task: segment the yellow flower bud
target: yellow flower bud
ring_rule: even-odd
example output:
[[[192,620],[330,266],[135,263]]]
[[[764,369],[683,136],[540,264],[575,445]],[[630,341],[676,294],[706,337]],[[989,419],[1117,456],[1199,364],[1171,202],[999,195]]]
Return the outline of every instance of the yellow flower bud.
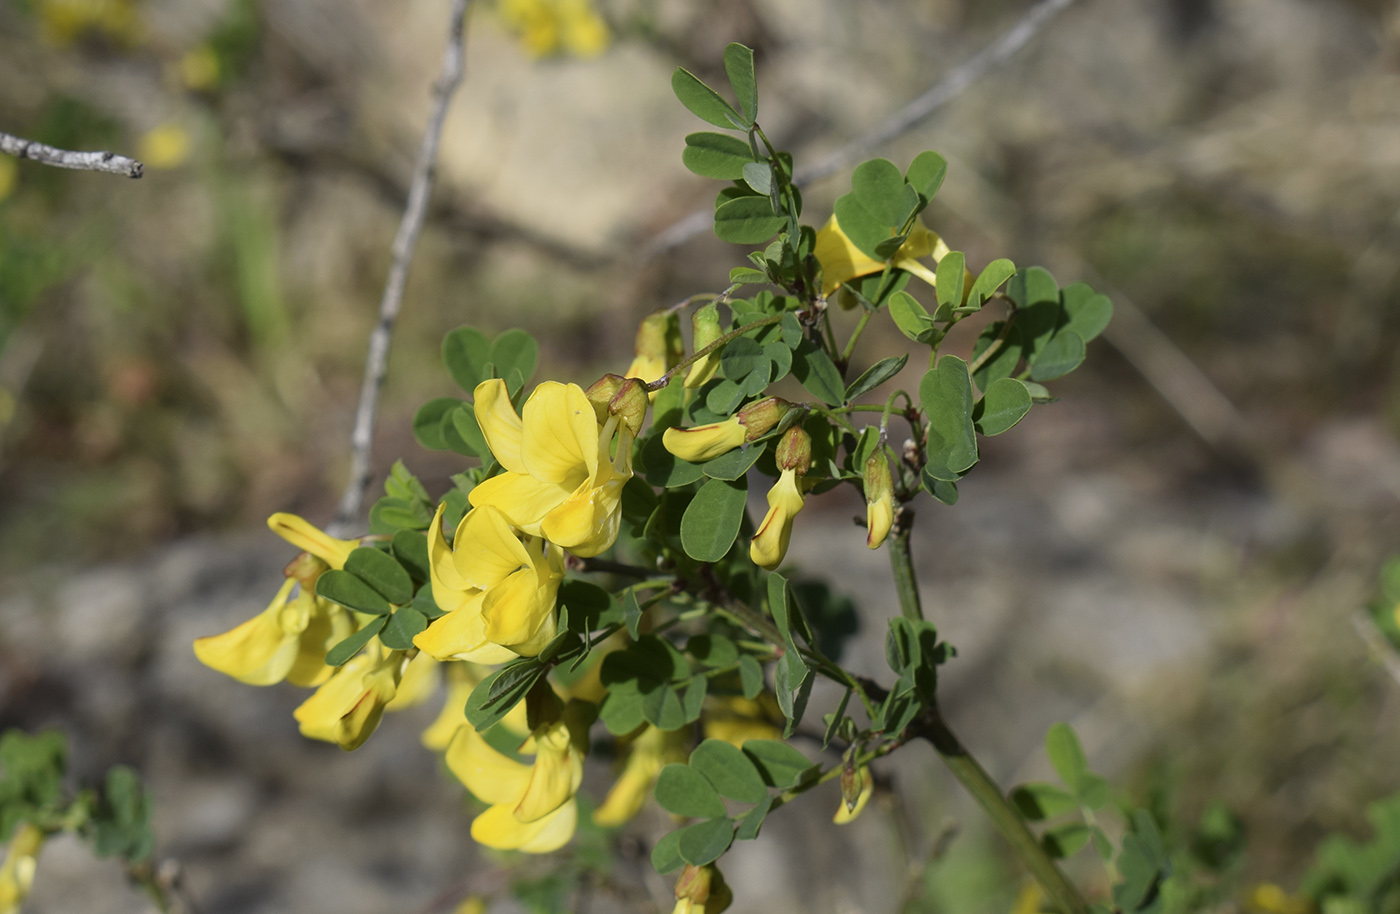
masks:
[[[302,518],[289,513],[279,512],[268,518],[268,525],[271,530],[289,543],[326,562],[332,569],[342,569],[346,560],[352,551],[359,546],[358,541],[338,539],[330,536]]]
[[[782,437],[776,449],[775,456],[779,470],[794,470],[799,475],[805,475],[811,468],[811,436],[800,426],[793,426]]]
[[[884,542],[892,525],[894,506],[892,479],[888,463],[881,451],[877,450],[867,458],[864,469],[864,491],[867,504],[867,546],[871,549],[876,549]]]
[[[637,379],[608,374],[589,387],[585,392],[594,409],[599,424],[606,423],[610,417],[617,416],[634,437],[640,433],[650,401],[644,387]]]
[[[692,340],[694,351],[698,352],[717,341],[723,334],[717,304],[709,303],[692,314]],[[722,350],[715,350],[693,363],[684,381],[684,386],[689,389],[694,389],[702,386],[714,376],[719,366]]]
[[[625,373],[627,377],[636,378],[649,383],[657,380],[670,368],[679,363],[683,355],[683,344],[678,317],[675,312],[666,309],[654,312],[642,320],[636,338],[634,360]]]
[[[789,545],[793,520],[804,505],[804,497],[801,491],[797,469],[783,469],[778,481],[767,494],[769,509],[750,545],[750,557],[754,563],[770,571],[775,569],[782,563]]]
[[[719,456],[743,444],[746,439],[747,431],[737,414],[722,422],[689,428],[667,428],[663,434],[663,447],[677,458],[694,463],[701,463]]]
[[[874,780],[866,766],[855,767],[848,764],[843,770],[840,779],[842,800],[833,819],[834,823],[839,825],[851,822],[862,812],[873,793]]]
[[[672,914],[718,914],[728,908],[732,901],[732,893],[717,868],[712,864],[699,867],[688,864],[678,878],[675,889],[676,905]]]

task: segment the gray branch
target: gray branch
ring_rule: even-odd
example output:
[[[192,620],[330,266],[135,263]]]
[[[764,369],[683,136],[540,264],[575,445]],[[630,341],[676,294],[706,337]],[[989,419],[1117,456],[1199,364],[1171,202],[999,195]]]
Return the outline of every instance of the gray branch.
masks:
[[[142,178],[143,164],[137,160],[106,151],[81,152],[64,150],[2,132],[0,132],[0,151],[21,159],[27,159],[55,167],[77,170],[95,171],[135,178]]]
[[[996,40],[971,58],[953,69],[926,91],[870,132],[857,137],[808,168],[798,171],[793,180],[799,185],[822,179],[851,165],[866,151],[901,136],[924,122],[941,108],[957,98],[988,72],[1012,58],[1055,16],[1078,0],[1042,0]],[[702,209],[692,212],[657,235],[640,250],[639,259],[645,261],[665,252],[704,232],[712,223],[712,210]]]
[[[443,56],[442,71],[433,88],[433,105],[424,135],[410,186],[407,204],[392,246],[393,258],[380,304],[378,320],[370,336],[365,369],[351,442],[352,446],[350,476],[329,529],[335,535],[344,535],[351,530],[361,511],[366,492],[372,480],[370,456],[379,395],[385,378],[388,354],[395,322],[399,313],[414,248],[425,220],[443,126],[452,96],[462,80],[465,56],[463,38],[465,19],[470,0],[452,0],[448,40]]]

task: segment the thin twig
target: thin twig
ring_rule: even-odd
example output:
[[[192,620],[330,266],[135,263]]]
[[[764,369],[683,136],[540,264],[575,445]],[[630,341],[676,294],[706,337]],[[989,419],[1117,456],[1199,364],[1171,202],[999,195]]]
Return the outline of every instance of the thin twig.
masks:
[[[822,179],[847,167],[867,150],[892,140],[916,127],[959,96],[990,71],[1010,59],[1056,15],[1077,0],[1042,0],[993,43],[943,76],[939,81],[872,131],[857,137],[809,167],[799,171],[794,178],[794,183],[800,185]],[[702,209],[690,213],[657,235],[639,251],[639,259],[645,261],[676,247],[709,228],[712,223],[712,210]]]
[[[143,175],[143,164],[137,160],[106,151],[95,151],[81,152],[64,150],[2,132],[0,132],[0,152],[59,168],[102,172],[138,179]]]
[[[1400,685],[1400,655],[1393,646],[1389,643],[1366,611],[1362,610],[1352,616],[1353,628],[1365,643],[1372,657],[1381,664],[1395,681]]]
[[[399,313],[414,248],[425,220],[443,126],[452,96],[462,80],[465,58],[463,35],[466,15],[470,0],[452,0],[448,40],[443,56],[442,71],[433,88],[433,105],[421,145],[411,184],[406,208],[393,243],[393,258],[379,308],[379,318],[370,336],[364,376],[353,431],[350,476],[330,528],[337,534],[347,533],[358,516],[371,480],[370,455],[379,394],[386,374],[387,359],[395,322]]]

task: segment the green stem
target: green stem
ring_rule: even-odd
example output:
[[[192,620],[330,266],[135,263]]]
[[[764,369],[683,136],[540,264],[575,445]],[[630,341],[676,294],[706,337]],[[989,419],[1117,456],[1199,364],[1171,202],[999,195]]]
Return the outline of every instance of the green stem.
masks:
[[[864,309],[862,314],[847,343],[841,355],[842,365],[849,364],[851,358],[854,350],[870,319],[873,312],[868,309]]]
[[[763,318],[742,326],[722,336],[709,345],[697,351],[671,368],[657,380],[644,385],[644,389],[649,392],[660,390],[668,384],[671,378],[698,360],[715,351],[737,338],[754,329],[781,322],[783,315],[779,314]]]
[[[908,619],[917,621],[923,619],[923,615],[916,577],[910,549],[910,539],[914,514],[908,507],[900,507],[896,513],[887,542],[892,570],[902,614]]]
[[[912,726],[916,735],[927,740],[959,781],[974,797],[991,818],[996,827],[1054,904],[1064,914],[1088,914],[1088,905],[1044,850],[1018,813],[988,774],[951,731],[935,706],[931,706],[922,718]]]

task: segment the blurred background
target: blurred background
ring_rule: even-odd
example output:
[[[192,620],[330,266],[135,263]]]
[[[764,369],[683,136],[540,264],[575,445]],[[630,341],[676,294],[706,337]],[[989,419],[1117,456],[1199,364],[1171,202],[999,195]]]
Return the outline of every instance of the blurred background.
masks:
[[[917,536],[926,611],[961,654],[947,669],[942,702],[955,728],[1004,785],[1049,775],[1039,744],[1051,721],[1071,720],[1095,765],[1130,797],[1190,826],[1227,809],[1249,842],[1241,879],[1294,886],[1323,834],[1367,835],[1364,805],[1400,788],[1400,683],[1361,608],[1400,532],[1400,313],[1400,7],[1382,0],[1078,0],[929,121],[870,153],[905,164],[926,147],[949,158],[949,176],[925,219],[977,268],[999,255],[1093,284],[1113,297],[1119,316],[1083,367],[1009,435],[990,440],[956,507],[923,503]],[[201,911],[448,911],[466,894],[493,893],[493,911],[551,910],[550,861],[528,861],[526,890],[466,837],[472,810],[415,736],[436,708],[397,714],[356,754],[300,739],[289,712],[303,696],[289,686],[254,691],[197,665],[188,643],[248,618],[269,600],[290,551],[261,525],[278,509],[328,522],[345,476],[360,372],[445,38],[447,4],[435,0],[0,0],[0,130],[70,149],[112,149],[147,163],[140,182],[0,158],[0,727],[63,727],[80,778],[120,761],[138,767],[154,792],[159,855],[178,859]],[[684,134],[704,128],[671,95],[668,75],[678,64],[718,83],[727,41],[756,49],[764,130],[803,167],[872,128],[1014,25],[1032,5],[1022,0],[603,0],[593,14],[566,0],[474,2],[468,26],[467,75],[447,121],[434,197],[395,338],[373,457],[379,478],[400,455],[436,494],[459,464],[413,442],[408,423],[420,402],[455,392],[436,355],[447,329],[526,327],[543,345],[541,376],[584,382],[627,365],[638,319],[697,292],[719,292],[745,252],[702,233],[662,236],[717,190],[680,166]],[[775,815],[761,839],[723,861],[742,911],[1010,911],[1022,877],[932,754],[914,747],[884,768],[884,800],[848,829],[826,827],[835,790]],[[883,554],[865,554],[854,502],[833,495],[802,514],[790,557],[859,599],[861,629],[847,648],[847,664],[881,677],[884,619],[895,605]],[[146,911],[115,867],[62,840],[45,849],[29,911]],[[654,811],[625,833],[616,870],[583,886],[590,911],[669,909],[669,886],[645,872],[648,842],[668,826]],[[806,188],[806,221],[819,225],[849,183],[849,170]],[[903,348],[894,325],[875,320],[865,362]],[[1075,875],[1103,891],[1103,869],[1077,859]],[[814,718],[837,698],[818,691]]]

